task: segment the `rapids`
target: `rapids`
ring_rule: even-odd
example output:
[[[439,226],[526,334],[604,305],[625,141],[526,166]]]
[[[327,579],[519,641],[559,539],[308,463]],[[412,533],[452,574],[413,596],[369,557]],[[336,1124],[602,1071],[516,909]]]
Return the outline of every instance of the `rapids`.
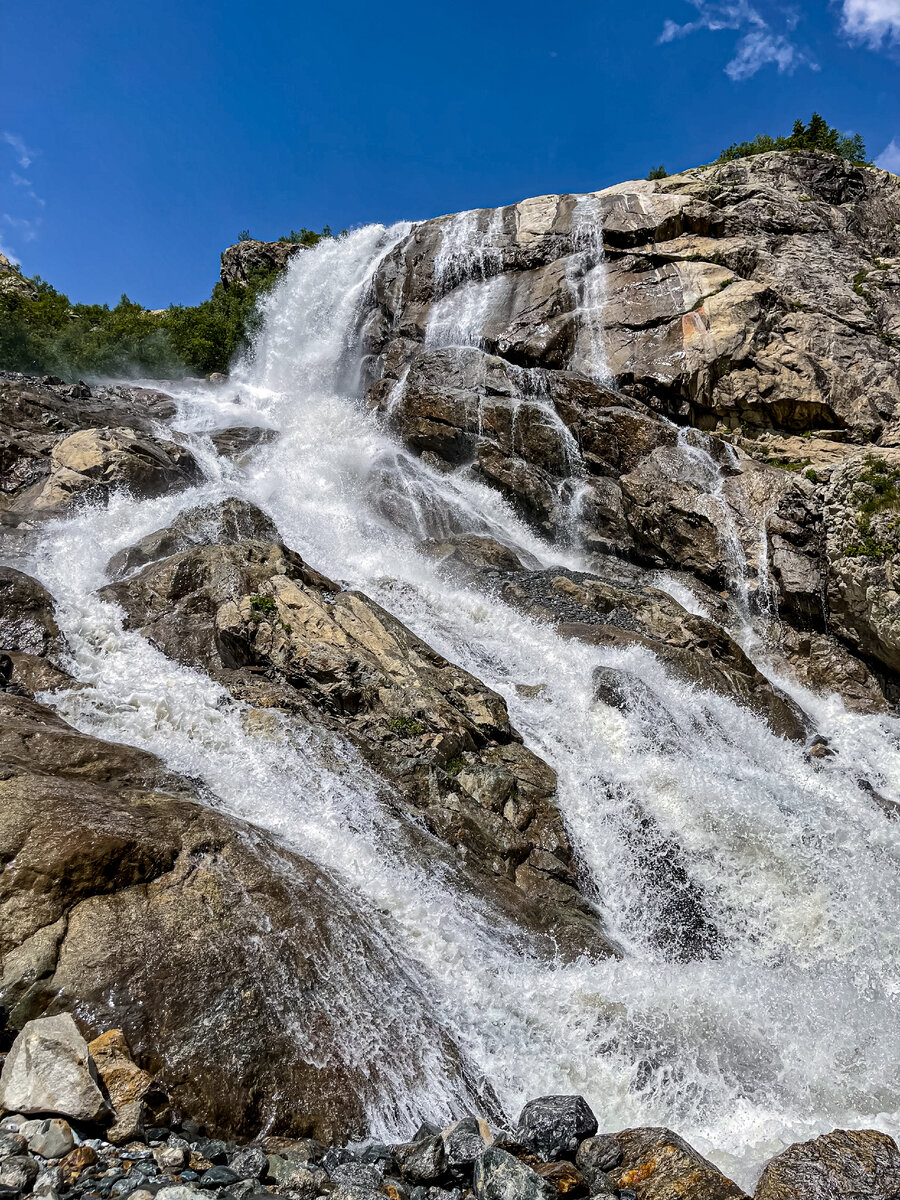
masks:
[[[361,404],[355,332],[375,266],[409,228],[372,226],[299,254],[267,300],[257,342],[224,385],[179,384],[176,427],[188,435],[207,475],[204,484],[177,495],[137,503],[125,495],[44,528],[29,560],[15,562],[50,588],[72,651],[70,669],[87,687],[47,698],[77,728],[155,751],[172,767],[204,780],[217,804],[275,831],[354,890],[385,936],[384,973],[403,972],[410,1016],[405,1039],[387,1048],[351,1031],[377,1027],[378,1009],[348,1023],[351,1051],[370,1064],[375,1079],[370,1114],[374,1134],[404,1138],[417,1118],[457,1115],[474,1102],[467,1085],[433,1068],[418,1008],[438,1017],[473,1072],[487,1080],[510,1118],[533,1095],[576,1091],[588,1098],[604,1130],[639,1125],[669,1125],[748,1187],[765,1159],[789,1142],[840,1126],[880,1127],[896,1136],[900,1119],[900,926],[897,919],[899,844],[897,831],[856,784],[863,773],[887,796],[900,800],[900,722],[848,713],[837,697],[816,697],[781,679],[841,752],[818,769],[747,710],[676,681],[642,648],[614,651],[567,641],[498,601],[449,581],[415,547],[420,538],[457,530],[487,533],[542,564],[590,569],[576,547],[548,545],[521,523],[498,494],[460,469],[444,475],[408,454]],[[491,913],[454,889],[452,869],[409,852],[402,825],[378,805],[379,784],[351,750],[291,731],[277,716],[262,722],[206,678],[166,659],[97,598],[109,557],[191,506],[241,495],[269,512],[286,543],[324,573],[365,591],[436,648],[502,694],[526,743],[558,770],[560,807],[621,959],[567,964],[544,960]],[[681,847],[725,941],[720,958],[670,963],[649,934],[649,916],[627,831],[634,797]],[[467,269],[467,218],[462,217],[439,265],[446,291],[427,336],[435,344],[469,343],[493,282],[484,254]],[[598,664],[625,665],[642,679],[653,702],[627,716],[592,700],[591,670]],[[217,455],[207,434],[232,424],[271,426],[280,440],[259,448],[241,472]],[[585,238],[587,337],[579,352],[601,379],[605,372],[589,317],[604,295],[597,236]],[[684,470],[710,471],[708,458],[686,437]],[[696,603],[682,584],[660,579],[687,606]],[[539,694],[520,694],[520,683],[545,685]]]

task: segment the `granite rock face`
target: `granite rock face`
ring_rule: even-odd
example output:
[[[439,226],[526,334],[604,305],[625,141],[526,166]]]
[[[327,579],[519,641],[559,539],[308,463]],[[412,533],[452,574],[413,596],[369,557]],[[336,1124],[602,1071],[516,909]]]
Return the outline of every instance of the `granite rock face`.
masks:
[[[829,1200],[833,1197],[864,1197],[868,1200],[890,1200],[900,1194],[900,1152],[894,1140],[882,1132],[871,1130],[836,1130],[812,1140],[792,1145],[768,1163],[757,1185],[755,1200]]]

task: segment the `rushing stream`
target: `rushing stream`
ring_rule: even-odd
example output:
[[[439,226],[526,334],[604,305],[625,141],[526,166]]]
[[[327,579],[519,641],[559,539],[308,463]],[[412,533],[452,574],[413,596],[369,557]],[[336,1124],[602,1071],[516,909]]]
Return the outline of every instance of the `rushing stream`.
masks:
[[[541,563],[587,569],[574,548],[553,547],[525,528],[498,494],[461,471],[440,474],[407,453],[358,402],[353,338],[357,310],[378,260],[408,229],[369,227],[299,254],[267,302],[257,346],[223,386],[182,385],[175,427],[189,434],[208,477],[200,487],[156,500],[136,502],[125,496],[47,527],[31,562],[17,563],[51,588],[73,651],[72,672],[91,686],[50,699],[79,728],[156,751],[174,768],[204,779],[222,807],[272,829],[357,892],[404,966],[411,1015],[404,1044],[373,1048],[361,1034],[354,1049],[386,1077],[370,1112],[375,1132],[407,1137],[416,1118],[460,1113],[467,1089],[432,1063],[415,1006],[437,1018],[512,1116],[527,1097],[554,1092],[584,1093],[605,1129],[660,1124],[675,1129],[745,1185],[782,1144],[842,1125],[898,1131],[900,1099],[900,926],[897,919],[899,833],[856,783],[863,774],[891,799],[900,796],[900,722],[848,713],[840,702],[790,689],[841,753],[817,766],[745,709],[672,680],[648,651],[593,648],[568,640],[482,593],[448,582],[415,543],[445,532],[486,532]],[[547,963],[453,886],[453,873],[404,854],[403,824],[380,809],[377,782],[348,748],[341,764],[313,732],[303,738],[270,714],[261,721],[207,679],[166,659],[134,632],[124,632],[118,610],[96,599],[109,557],[188,508],[233,495],[249,499],[271,515],[286,543],[324,573],[365,591],[436,648],[502,694],[525,742],[559,771],[559,804],[622,959]],[[724,942],[720,958],[669,963],[652,937],[627,831],[635,800],[681,845]],[[460,220],[441,264],[448,290],[427,336],[435,345],[471,338],[469,315],[451,298],[467,231]],[[598,663],[625,665],[646,683],[647,702],[627,715],[592,700],[591,672]],[[217,456],[205,432],[235,424],[269,426],[281,435],[239,471]],[[497,287],[483,269],[461,285],[483,306],[477,287]],[[594,263],[587,307],[603,298]],[[538,694],[516,690],[521,683],[545,685]],[[402,1081],[403,1096],[386,1081],[392,1071]]]

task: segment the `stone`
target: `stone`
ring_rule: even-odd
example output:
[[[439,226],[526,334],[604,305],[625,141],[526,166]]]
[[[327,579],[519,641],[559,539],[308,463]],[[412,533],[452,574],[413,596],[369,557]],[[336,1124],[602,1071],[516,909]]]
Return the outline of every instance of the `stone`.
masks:
[[[590,1192],[587,1183],[579,1170],[570,1162],[563,1160],[549,1163],[541,1163],[534,1167],[535,1172],[543,1179],[554,1187],[558,1196],[585,1197]],[[591,1194],[597,1194],[595,1189],[591,1189]]]
[[[281,1189],[304,1200],[312,1200],[325,1189],[329,1181],[328,1173],[320,1167],[304,1164],[293,1163],[283,1166],[278,1172],[272,1171],[269,1175]]]
[[[18,1155],[24,1153],[27,1149],[27,1141],[25,1136],[18,1132],[22,1125],[30,1123],[23,1117],[15,1123],[15,1127],[0,1131],[0,1158],[10,1155]]]
[[[158,1200],[199,1200],[206,1195],[204,1192],[189,1186],[182,1185],[178,1185],[166,1186],[158,1190],[155,1194]]]
[[[96,1082],[87,1045],[70,1014],[66,1014],[29,1021],[17,1036],[4,1064],[0,1082],[0,1107],[19,1110],[26,1113],[58,1113],[72,1120],[94,1122],[108,1116],[108,1106]]]
[[[762,1173],[755,1194],[755,1200],[829,1200],[833,1197],[864,1197],[868,1200],[894,1200],[900,1193],[900,1152],[894,1139],[877,1130],[836,1130],[806,1142],[792,1145],[769,1161]]]
[[[333,1183],[349,1188],[368,1188],[374,1190],[380,1188],[384,1175],[383,1169],[378,1164],[351,1161],[337,1165],[330,1173]]]
[[[283,270],[293,256],[306,248],[300,244],[286,241],[263,242],[253,239],[247,239],[229,247],[222,253],[220,277],[223,285],[226,289],[233,287],[242,288],[248,286],[252,278],[261,271],[271,273]]]
[[[548,1096],[529,1101],[523,1109],[518,1122],[516,1133],[520,1140],[544,1161],[554,1161],[564,1157],[574,1161],[581,1142],[597,1133],[597,1119],[582,1096]]]
[[[74,1139],[72,1131],[67,1121],[58,1118],[25,1122],[20,1128],[21,1135],[27,1139],[29,1151],[45,1159],[54,1159],[61,1158],[74,1148]]]
[[[211,433],[210,439],[219,455],[230,460],[240,462],[250,451],[258,446],[270,444],[278,439],[279,435],[276,429],[247,426],[234,426]]]
[[[4,1158],[0,1164],[0,1185],[23,1192],[30,1191],[31,1187],[39,1172],[39,1166],[35,1159],[27,1155],[12,1155]]]
[[[225,1165],[217,1165],[210,1168],[202,1174],[199,1180],[200,1188],[212,1188],[230,1185],[238,1181],[239,1177],[235,1171]]]
[[[470,1166],[490,1142],[490,1133],[485,1123],[474,1117],[466,1117],[454,1123],[443,1130],[441,1135],[445,1151],[447,1166],[454,1168],[464,1168]]]
[[[623,1158],[623,1151],[616,1136],[612,1134],[598,1134],[585,1139],[579,1147],[576,1157],[576,1164],[588,1179],[596,1172],[607,1173],[620,1165]]]
[[[394,1153],[399,1163],[404,1178],[415,1184],[430,1184],[440,1181],[448,1170],[448,1160],[443,1137],[439,1134],[423,1137],[405,1146],[394,1147]]]
[[[63,649],[62,639],[53,614],[55,605],[48,591],[34,579],[10,567],[2,566],[0,570],[0,647],[7,651],[17,651],[37,656],[57,656]]]
[[[62,1159],[59,1165],[64,1182],[71,1186],[84,1172],[98,1162],[98,1157],[96,1149],[87,1143],[83,1143],[74,1149]]]
[[[135,1139],[139,1139],[145,1137],[145,1106],[142,1100],[135,1100],[121,1104],[116,1110],[114,1120],[106,1132],[107,1140],[114,1145],[123,1145]]]
[[[559,880],[553,896],[535,901],[518,885],[516,871],[534,849],[553,853],[567,871],[573,851],[555,802],[556,774],[521,743],[502,698],[465,671],[448,662],[367,597],[328,580],[280,543],[248,542],[194,548],[153,564],[125,582],[102,589],[101,595],[124,606],[128,627],[138,628],[165,653],[220,680],[236,698],[250,704],[280,708],[297,721],[303,718],[348,736],[364,757],[395,786],[394,801],[464,858],[470,870],[488,874],[492,899],[513,909],[516,920],[549,933],[564,948],[610,953],[593,908],[578,892],[576,872]],[[515,792],[518,801],[511,820],[504,802]]]
[[[258,1180],[264,1178],[269,1168],[268,1159],[263,1148],[252,1146],[246,1146],[229,1156],[228,1165],[240,1179],[249,1180]]]
[[[108,1030],[90,1042],[88,1047],[99,1076],[116,1112],[123,1106],[143,1099],[153,1084],[153,1078],[134,1063],[125,1036],[121,1030]]]
[[[539,1176],[530,1166],[501,1149],[487,1147],[475,1162],[474,1175],[474,1193],[478,1200],[552,1200],[557,1195],[556,1188]]]
[[[609,1178],[621,1195],[623,1190],[633,1190],[638,1200],[670,1200],[676,1196],[681,1200],[748,1200],[744,1192],[711,1163],[700,1155],[679,1136],[663,1128],[640,1128],[623,1131],[613,1135],[622,1152],[622,1162],[608,1172]]]
[[[189,1154],[183,1149],[169,1145],[163,1145],[153,1149],[153,1159],[161,1170],[167,1172],[178,1173],[187,1163]]]

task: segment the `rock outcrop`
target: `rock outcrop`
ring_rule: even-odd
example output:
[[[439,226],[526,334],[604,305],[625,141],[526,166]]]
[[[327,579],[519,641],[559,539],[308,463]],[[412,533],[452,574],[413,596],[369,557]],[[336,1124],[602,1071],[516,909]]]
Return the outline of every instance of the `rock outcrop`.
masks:
[[[283,269],[294,254],[305,248],[300,244],[284,241],[265,242],[253,239],[247,239],[228,247],[221,256],[220,279],[226,289],[233,286],[247,287],[253,276],[263,272],[273,272]]]

